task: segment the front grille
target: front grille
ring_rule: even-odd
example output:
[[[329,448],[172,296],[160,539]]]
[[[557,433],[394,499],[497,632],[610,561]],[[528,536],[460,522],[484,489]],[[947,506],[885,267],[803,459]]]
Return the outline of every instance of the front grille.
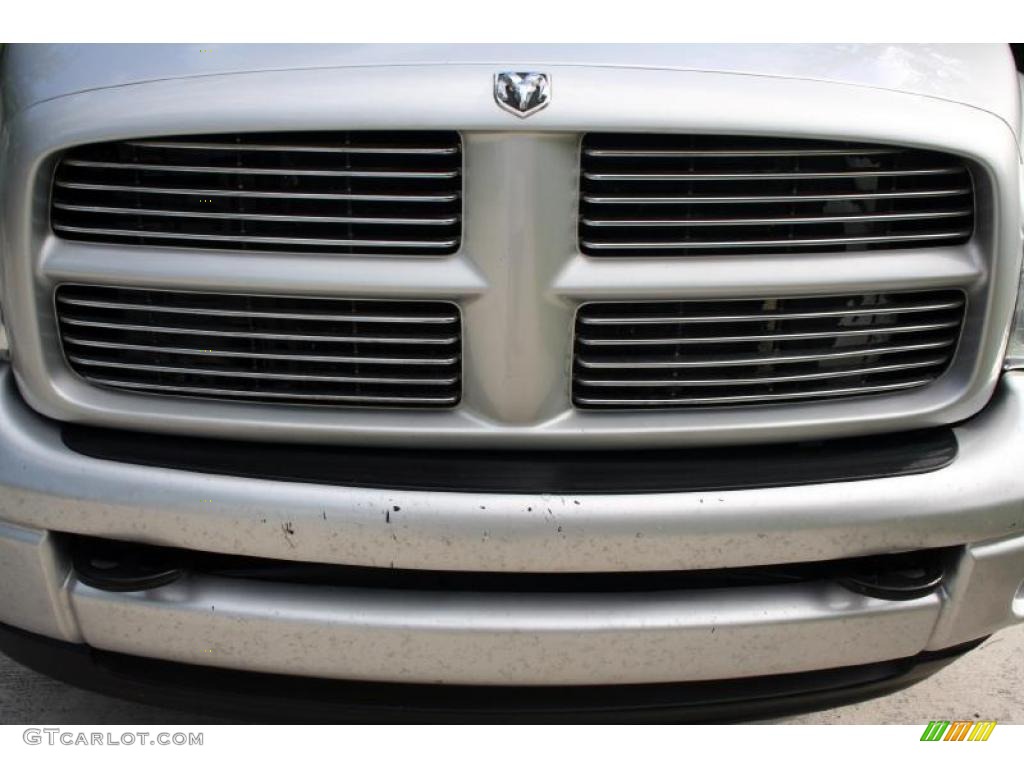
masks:
[[[72,369],[95,385],[154,394],[315,405],[366,406],[451,407],[459,401],[461,388],[461,318],[455,304],[435,301],[399,301],[220,294],[72,285],[59,286],[55,298],[63,350]]]
[[[757,252],[778,253],[855,251],[949,245],[964,243],[972,235],[974,210],[972,179],[962,159],[944,153],[884,146],[774,138],[694,135],[587,134],[582,144],[579,240],[583,252],[593,256],[691,256]]]
[[[682,301],[588,303],[577,312],[573,390],[574,404],[584,408],[650,408],[743,405],[857,396],[908,390],[929,384],[944,372],[952,360],[964,315],[965,297],[959,290],[820,297]]]
[[[325,132],[211,135],[123,141],[79,146],[65,153],[54,176],[51,217],[53,230],[64,238],[106,243],[274,251],[296,251],[350,254],[444,255],[458,250],[461,231],[461,142],[457,132]]]

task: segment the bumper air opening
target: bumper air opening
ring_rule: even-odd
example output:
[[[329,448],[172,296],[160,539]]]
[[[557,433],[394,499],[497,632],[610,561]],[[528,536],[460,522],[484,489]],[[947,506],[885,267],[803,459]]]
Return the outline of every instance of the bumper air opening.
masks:
[[[857,593],[891,601],[917,598],[939,589],[957,552],[956,547],[826,561],[718,569],[601,573],[510,573],[398,569],[301,562],[186,550],[73,535],[69,544],[77,579],[94,588],[117,593],[157,588],[189,575],[290,584],[371,589],[458,592],[545,593],[607,593],[693,590],[797,584],[818,581],[835,581]]]

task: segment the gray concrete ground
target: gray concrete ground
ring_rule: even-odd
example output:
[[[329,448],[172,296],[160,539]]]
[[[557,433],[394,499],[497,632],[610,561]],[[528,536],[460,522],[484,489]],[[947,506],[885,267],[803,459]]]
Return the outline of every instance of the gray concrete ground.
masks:
[[[804,724],[919,724],[934,719],[993,719],[1003,723],[1024,723],[1024,626],[1003,631],[981,647],[929,679],[909,689],[873,701],[777,721]],[[38,675],[0,655],[0,724],[208,724],[226,722],[192,713],[139,705],[79,690]]]

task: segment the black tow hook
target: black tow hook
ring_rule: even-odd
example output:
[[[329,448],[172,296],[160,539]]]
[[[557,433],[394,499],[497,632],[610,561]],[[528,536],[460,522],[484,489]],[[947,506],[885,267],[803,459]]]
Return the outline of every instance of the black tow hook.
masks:
[[[111,592],[130,592],[152,589],[170,584],[181,578],[186,572],[185,564],[174,553],[148,547],[140,547],[121,542],[110,541],[97,544],[92,542],[87,546],[75,546],[72,555],[72,562],[77,577],[80,582],[96,589]]]
[[[945,575],[945,569],[939,562],[925,565],[908,567],[899,569],[856,572],[840,579],[839,583],[854,592],[879,599],[896,601],[911,600],[931,594],[941,586]]]

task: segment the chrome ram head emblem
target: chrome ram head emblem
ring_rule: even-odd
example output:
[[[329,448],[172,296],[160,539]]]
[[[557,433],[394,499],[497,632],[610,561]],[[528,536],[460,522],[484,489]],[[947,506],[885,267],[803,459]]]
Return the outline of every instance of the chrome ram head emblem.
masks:
[[[524,118],[546,107],[550,100],[551,89],[549,76],[543,73],[529,72],[501,72],[494,75],[494,97],[500,107],[519,117]]]

